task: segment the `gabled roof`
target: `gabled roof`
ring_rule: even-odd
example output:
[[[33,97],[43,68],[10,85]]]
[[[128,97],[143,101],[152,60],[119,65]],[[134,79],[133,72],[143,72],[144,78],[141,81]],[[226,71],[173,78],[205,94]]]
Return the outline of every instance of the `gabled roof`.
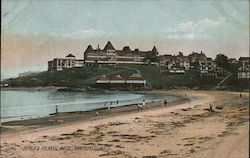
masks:
[[[71,54],[69,54],[65,57],[76,57],[70,53]]]
[[[131,50],[129,46],[125,46],[123,49],[124,52],[130,52]]]
[[[96,80],[109,80],[109,78],[104,75],[100,77]]]
[[[140,53],[140,50],[137,48],[132,52],[136,53]]]
[[[154,46],[152,50],[152,52],[158,52],[158,51],[155,46]]]
[[[86,49],[85,53],[93,52],[93,49],[91,45],[88,45],[87,49]]]
[[[119,75],[115,76],[112,80],[126,80],[122,77],[121,76],[121,75]]]
[[[134,74],[130,76],[126,79],[129,80],[144,80],[144,78],[139,74]]]
[[[104,48],[103,51],[111,50],[115,50],[111,42],[109,40],[108,42]]]

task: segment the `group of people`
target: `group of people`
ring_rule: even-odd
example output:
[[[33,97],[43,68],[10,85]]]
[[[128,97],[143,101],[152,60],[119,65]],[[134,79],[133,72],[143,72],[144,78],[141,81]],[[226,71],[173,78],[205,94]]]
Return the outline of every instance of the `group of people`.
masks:
[[[146,103],[144,99],[143,100],[141,104],[137,104],[137,110],[139,111],[144,109],[142,108],[146,108]],[[215,112],[211,104],[210,105],[210,106],[208,110],[210,112]],[[167,100],[164,100],[164,105],[166,108],[168,103]],[[99,116],[99,114],[100,113],[96,112],[96,116]],[[242,94],[240,92],[240,98],[242,98]],[[109,105],[113,105],[112,104],[111,100]],[[187,96],[186,92],[185,95],[184,93],[185,97]],[[104,103],[104,106],[106,106],[106,103]],[[110,109],[110,106],[108,106],[108,109]],[[116,103],[118,104],[118,99]]]
[[[143,109],[143,107],[146,107],[146,103],[144,99],[143,102],[141,104],[137,104],[137,109],[138,111]],[[164,106],[166,107],[168,103],[165,99],[164,102]]]
[[[112,104],[112,101],[109,102],[105,102],[104,105],[105,106],[109,105],[108,106],[108,108],[109,110]],[[119,103],[118,99],[116,102],[117,106]]]
[[[137,104],[137,109],[138,111],[144,109],[142,108],[146,108],[146,103],[144,99],[143,100],[141,104]],[[108,102],[105,102],[104,105],[105,107],[108,103],[108,109],[110,109],[111,104],[112,106],[112,101]],[[58,111],[58,105],[56,105],[56,114],[60,113]],[[164,101],[164,106],[166,107],[168,102],[165,100]],[[96,116],[99,116],[100,115],[97,111],[96,114]],[[119,103],[117,99],[116,104],[118,104]]]

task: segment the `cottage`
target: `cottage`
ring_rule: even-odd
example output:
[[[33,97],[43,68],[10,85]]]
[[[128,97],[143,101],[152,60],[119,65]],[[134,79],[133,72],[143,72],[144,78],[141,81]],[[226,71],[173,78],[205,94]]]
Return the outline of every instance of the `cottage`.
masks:
[[[110,86],[110,79],[104,75],[102,76],[98,78],[97,78],[95,87],[96,86],[99,88],[109,88]]]
[[[126,83],[125,85],[126,81],[125,78],[124,78],[120,75],[118,75],[116,76],[110,80],[110,86],[112,87],[114,87],[119,88],[117,87],[122,88],[126,88]]]
[[[96,84],[95,86],[99,88],[110,88],[127,89],[142,88],[146,87],[146,80],[139,74],[133,74],[126,79],[121,76],[122,75],[117,75],[111,79],[110,79],[104,75],[100,77],[96,80]]]
[[[72,54],[67,55],[65,58],[55,58],[51,61],[48,61],[48,71],[61,71],[65,69],[76,67],[82,67],[84,63],[84,61],[82,60],[78,60],[74,58],[76,57]]]
[[[238,70],[238,78],[245,78],[249,79],[250,77],[250,57],[240,57],[239,60],[239,64],[240,62],[241,66]]]
[[[199,60],[199,73],[201,78],[215,78],[219,77],[217,75],[217,71],[216,71],[218,66],[217,65],[211,58],[207,58],[204,60]]]
[[[135,88],[141,88],[146,87],[146,80],[139,74],[134,74],[130,76],[129,76],[126,81],[128,88],[132,89]]]
[[[201,51],[201,53],[196,52],[192,52],[192,54],[188,55],[189,59],[191,63],[196,63],[200,61],[201,60],[206,60],[206,58],[207,58],[205,54]]]
[[[110,79],[104,75],[101,77],[99,77],[96,81],[97,84],[109,84],[110,83]]]
[[[217,65],[212,59],[213,58],[207,58],[204,60],[200,60],[198,64],[198,69],[200,77],[205,78],[215,78],[224,77],[226,76],[224,75],[228,73],[222,68]]]
[[[173,73],[179,73],[181,74],[186,72],[184,71],[189,71],[190,69],[190,62],[188,56],[183,56],[183,54],[184,53],[180,52],[179,53],[177,56],[167,55],[160,56],[160,65],[161,67],[160,72],[162,73],[166,72]]]

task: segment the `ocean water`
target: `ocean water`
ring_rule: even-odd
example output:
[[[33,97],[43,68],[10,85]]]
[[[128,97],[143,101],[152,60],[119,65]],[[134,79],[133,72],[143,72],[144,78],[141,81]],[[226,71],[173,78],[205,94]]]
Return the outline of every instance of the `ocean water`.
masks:
[[[10,90],[1,90],[1,122],[6,122],[15,120],[36,118],[41,117],[47,116],[52,113],[55,113],[56,109],[56,106],[58,106],[58,111],[61,112],[86,111],[107,107],[111,103],[111,107],[120,106],[131,104],[140,103],[144,100],[147,102],[160,100],[165,99],[172,100],[177,98],[172,96],[168,96],[161,94],[136,93],[130,92],[122,92],[118,91],[112,92],[66,92],[44,91],[34,91],[20,90],[16,91]],[[116,103],[118,99],[118,104]]]

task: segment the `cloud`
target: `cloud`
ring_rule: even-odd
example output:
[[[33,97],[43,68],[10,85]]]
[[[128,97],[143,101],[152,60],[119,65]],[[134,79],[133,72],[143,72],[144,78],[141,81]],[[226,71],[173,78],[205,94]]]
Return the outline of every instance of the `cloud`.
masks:
[[[106,33],[106,32],[98,30],[93,29],[89,29],[83,30],[84,29],[80,30],[70,33],[65,33],[60,36],[75,38],[90,37],[96,37],[101,36],[108,33]]]
[[[208,18],[206,18],[204,19],[198,20],[197,22],[189,21],[181,23],[176,27],[175,28],[169,27],[164,30],[165,33],[166,31],[167,37],[168,38],[177,38],[175,39],[182,38],[186,39],[203,38],[207,38],[211,37],[207,34],[206,35],[206,31],[210,29],[214,29],[220,26],[225,20],[225,18],[220,18],[215,21]]]
[[[66,33],[58,34],[60,33],[51,32],[49,33],[53,36],[64,37],[76,39],[84,38],[93,37],[107,36],[111,36],[118,35],[118,33],[114,32],[106,32],[101,30],[91,29],[80,29],[82,30],[78,30],[74,32]]]

